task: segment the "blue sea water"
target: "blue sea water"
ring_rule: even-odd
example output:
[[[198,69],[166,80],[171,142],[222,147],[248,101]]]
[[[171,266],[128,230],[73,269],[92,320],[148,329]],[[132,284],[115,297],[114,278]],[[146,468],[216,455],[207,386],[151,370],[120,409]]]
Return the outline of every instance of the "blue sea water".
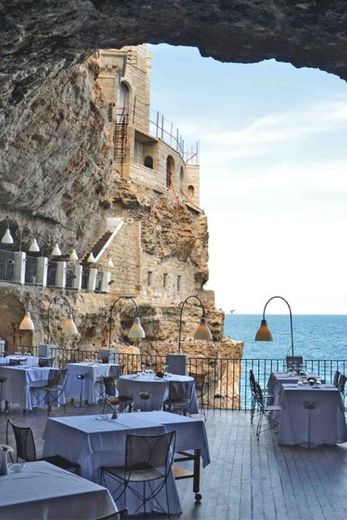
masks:
[[[306,359],[347,360],[347,315],[293,315],[293,321],[295,354],[302,355]],[[254,338],[261,321],[262,315],[249,315],[233,313],[225,316],[224,334],[230,338],[244,341],[244,358],[269,359],[283,359],[286,355],[290,355],[290,328],[288,315],[266,315],[267,322],[273,336],[273,342],[255,342]]]

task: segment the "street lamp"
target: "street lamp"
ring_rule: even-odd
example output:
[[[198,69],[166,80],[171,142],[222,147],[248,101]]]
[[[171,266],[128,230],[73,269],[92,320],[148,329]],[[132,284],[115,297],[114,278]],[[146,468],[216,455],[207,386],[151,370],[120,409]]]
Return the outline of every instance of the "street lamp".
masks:
[[[191,299],[197,300],[202,310],[202,316],[198,327],[194,335],[194,339],[201,340],[212,340],[213,338],[211,331],[207,324],[207,319],[204,306],[201,300],[198,296],[194,295],[189,295],[181,304],[180,314],[179,331],[179,341],[178,339],[179,354],[181,354],[181,347],[182,339],[181,341],[182,331],[182,322],[183,310],[186,303]]]
[[[109,322],[109,349],[111,346],[112,324],[112,314],[115,306],[119,300],[123,299],[132,301],[135,306],[136,312],[136,316],[133,324],[128,333],[128,337],[132,339],[141,339],[145,338],[145,332],[141,324],[138,305],[136,304],[135,299],[131,296],[124,295],[117,298],[112,304],[110,309]]]
[[[76,325],[73,319],[72,310],[70,303],[66,296],[62,295],[57,295],[50,300],[48,308],[48,341],[50,341],[50,315],[51,307],[53,303],[57,303],[60,299],[67,304],[68,308],[68,313],[67,317],[64,321],[63,326],[63,331],[66,336],[72,336],[78,334],[78,330]]]
[[[290,324],[291,342],[291,355],[294,356],[294,350],[293,329],[292,310],[287,300],[280,296],[272,296],[266,303],[263,310],[263,317],[259,328],[257,332],[255,337],[255,341],[272,341],[273,339],[270,329],[268,327],[265,317],[265,313],[268,303],[273,300],[277,298],[283,300],[287,304],[289,311]]]

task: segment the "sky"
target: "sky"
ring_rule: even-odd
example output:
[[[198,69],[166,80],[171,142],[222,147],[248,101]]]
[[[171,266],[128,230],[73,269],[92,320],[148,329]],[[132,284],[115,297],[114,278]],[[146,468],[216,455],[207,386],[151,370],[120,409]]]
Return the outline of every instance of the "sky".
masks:
[[[217,307],[227,312],[234,308],[237,313],[261,313],[267,298],[279,294],[289,301],[294,314],[346,314],[347,308],[347,84],[336,76],[314,69],[297,69],[290,65],[270,60],[255,64],[228,64],[201,57],[196,48],[149,45],[152,55],[152,77],[151,106],[162,113],[178,127],[187,143],[199,140],[201,148],[200,203],[208,218],[209,234],[209,264],[210,278],[205,288],[215,290]],[[286,313],[287,309],[281,300],[273,300],[267,313]]]

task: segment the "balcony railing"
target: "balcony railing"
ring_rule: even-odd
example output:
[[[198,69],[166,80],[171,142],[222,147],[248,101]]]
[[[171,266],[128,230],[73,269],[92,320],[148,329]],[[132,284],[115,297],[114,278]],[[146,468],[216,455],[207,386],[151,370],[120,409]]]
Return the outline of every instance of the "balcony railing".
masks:
[[[252,369],[261,386],[265,388],[272,371],[284,371],[286,367],[286,359],[245,359],[213,358],[192,358],[188,358],[188,373],[193,376],[204,375],[205,379],[204,392],[204,407],[211,409],[250,410],[251,396],[249,381],[249,370]],[[166,362],[166,355],[147,355],[119,353],[119,362],[122,367],[122,371],[126,374],[139,371],[143,368],[157,370],[162,370]],[[332,383],[335,372],[347,373],[347,360],[315,360],[305,360],[305,369],[319,376],[327,383]],[[60,366],[70,362],[80,362],[92,357],[96,358],[96,352],[83,349],[62,349],[58,348],[56,360]],[[346,393],[343,398],[346,407]]]

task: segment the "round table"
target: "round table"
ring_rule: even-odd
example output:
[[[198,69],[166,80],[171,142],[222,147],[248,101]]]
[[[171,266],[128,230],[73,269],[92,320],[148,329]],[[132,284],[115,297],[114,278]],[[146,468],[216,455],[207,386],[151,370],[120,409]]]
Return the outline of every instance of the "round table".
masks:
[[[119,378],[117,385],[119,395],[130,397],[133,399],[135,409],[141,409],[147,411],[158,410],[162,408],[164,400],[168,398],[169,388],[170,381],[177,383],[190,382],[192,387],[190,409],[191,413],[198,413],[197,396],[196,397],[195,381],[193,377],[174,374],[160,378],[153,374],[133,374],[131,375],[124,375]],[[148,392],[149,398],[145,400],[140,398],[140,392]]]

